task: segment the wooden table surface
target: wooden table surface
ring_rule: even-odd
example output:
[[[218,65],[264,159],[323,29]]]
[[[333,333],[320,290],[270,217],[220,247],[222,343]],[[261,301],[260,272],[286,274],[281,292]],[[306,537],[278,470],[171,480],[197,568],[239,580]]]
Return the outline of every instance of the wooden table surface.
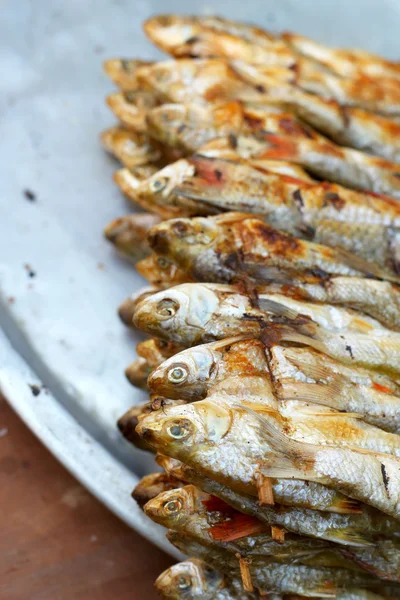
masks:
[[[171,559],[122,523],[85,490],[53,457],[33,435],[5,402],[0,398],[0,592],[0,600],[154,600],[158,597],[153,588],[153,580],[172,563]]]

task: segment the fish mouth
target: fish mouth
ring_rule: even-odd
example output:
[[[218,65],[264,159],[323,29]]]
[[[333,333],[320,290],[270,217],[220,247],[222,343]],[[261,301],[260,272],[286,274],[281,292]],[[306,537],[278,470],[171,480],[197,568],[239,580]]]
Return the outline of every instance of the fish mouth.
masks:
[[[167,231],[158,228],[150,231],[148,234],[148,241],[150,246],[157,254],[164,255],[168,254],[170,247],[170,237]]]

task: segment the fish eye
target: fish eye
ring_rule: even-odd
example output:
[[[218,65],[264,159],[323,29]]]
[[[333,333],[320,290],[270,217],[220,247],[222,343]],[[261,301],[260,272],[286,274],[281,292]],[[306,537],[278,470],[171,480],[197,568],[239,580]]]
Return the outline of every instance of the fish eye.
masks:
[[[169,370],[167,376],[169,381],[174,384],[178,384],[183,382],[187,379],[188,375],[188,371],[186,367],[179,365],[180,366],[177,365]]]
[[[179,303],[171,299],[166,298],[162,300],[157,304],[156,310],[161,316],[168,317],[173,317],[179,309]]]
[[[164,503],[163,505],[163,509],[170,514],[175,514],[181,511],[182,507],[182,502],[179,498],[174,500],[170,500]]]
[[[187,439],[190,435],[192,431],[192,426],[191,422],[187,419],[182,419],[175,421],[168,427],[167,431],[169,435],[173,438],[177,440],[183,440]]]
[[[179,237],[184,237],[188,232],[188,226],[182,221],[177,221],[173,224],[172,228],[174,233]]]
[[[190,579],[186,577],[182,576],[178,578],[177,584],[177,588],[182,591],[188,590],[191,586],[192,585]]]
[[[151,190],[155,193],[158,193],[162,191],[167,185],[168,181],[166,178],[158,178],[152,181],[151,180],[150,186]]]
[[[161,269],[165,269],[170,267],[171,265],[170,261],[162,257],[158,257],[157,259],[157,263]]]

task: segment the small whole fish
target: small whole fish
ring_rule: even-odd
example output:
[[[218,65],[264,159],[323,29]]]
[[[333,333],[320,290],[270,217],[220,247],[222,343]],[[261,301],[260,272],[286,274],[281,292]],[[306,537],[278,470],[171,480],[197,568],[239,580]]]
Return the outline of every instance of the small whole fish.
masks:
[[[185,57],[202,58],[222,57],[228,59],[234,59],[238,58],[251,63],[269,64],[290,67],[294,66],[296,62],[296,55],[285,42],[274,37],[253,27],[247,26],[245,31],[237,26],[226,25],[220,18],[217,27],[215,20],[192,17],[183,17],[172,15],[158,15],[145,22],[144,30],[153,43],[165,52],[177,58]]]
[[[267,456],[270,451],[257,435],[257,420],[243,418],[243,413],[228,404],[205,400],[190,404],[172,405],[142,417],[135,432],[157,451],[189,464],[203,474],[240,493],[257,496],[261,482],[258,477],[263,450]],[[318,484],[306,484],[302,481],[272,482],[273,497],[279,504],[335,513],[356,513],[360,510],[358,505],[335,491]],[[274,399],[265,398],[264,408],[267,409],[270,401],[274,407]]]
[[[239,278],[251,277],[258,281],[281,281],[285,283],[299,276],[320,277],[341,276],[374,276],[378,279],[386,279],[390,281],[399,281],[398,277],[386,269],[379,268],[374,264],[340,248],[333,248],[298,238],[274,228],[255,216],[241,213],[227,213],[216,216],[172,219],[161,223],[149,232],[149,244],[156,253],[170,259],[187,272],[188,276],[194,280],[230,283]]]
[[[280,506],[277,511],[273,506],[262,505],[252,496],[238,492],[205,475],[201,469],[184,464],[171,459],[164,459],[163,465],[173,477],[201,488],[205,492],[218,498],[240,512],[256,518],[267,525],[283,528],[289,532],[331,542],[340,546],[365,548],[376,547],[376,541],[386,539],[398,542],[400,535],[399,523],[392,518],[383,516],[381,512],[366,506],[362,506],[362,512],[355,514],[339,514],[329,513],[304,508],[284,507]],[[275,486],[287,486],[288,480],[280,480]]]
[[[217,571],[201,560],[197,559],[191,559],[172,566],[161,574],[157,579],[155,583],[156,590],[161,596],[167,600],[255,600],[257,596],[252,593],[245,592],[240,580],[233,577],[226,578],[222,573]],[[274,595],[271,600],[283,600]],[[365,600],[370,599],[366,595]],[[372,596],[371,600],[375,600]]]
[[[149,66],[154,63],[148,61],[144,61],[136,59],[125,59],[117,58],[115,59],[108,59],[103,64],[104,71],[121,90],[125,92],[136,91],[140,89],[139,83],[136,78],[136,74],[139,69],[146,66]]]
[[[364,574],[359,574],[343,569],[325,568],[321,567],[317,568],[294,564],[290,565],[283,565],[271,562],[266,569],[263,557],[252,557],[251,562],[235,556],[221,549],[202,544],[190,537],[170,531],[167,536],[168,540],[176,547],[186,554],[194,555],[212,564],[216,568],[230,574],[232,570],[238,575],[243,573],[243,561],[246,562],[246,583],[251,590],[255,587],[261,590],[268,590],[285,594],[300,594],[307,597],[328,598],[337,598],[341,588],[345,589],[351,585],[360,585],[379,589],[379,580]]]
[[[274,381],[273,390],[281,401],[297,400],[320,405],[358,415],[367,423],[398,435],[400,431],[400,392],[398,383],[383,375],[353,366],[351,368],[313,350],[305,348],[288,348],[273,346],[267,353],[261,340],[229,338],[219,342],[209,343],[185,350],[160,363],[149,376],[148,385],[152,393],[190,402],[203,399],[216,390],[231,392],[237,399],[250,400],[257,405],[259,396],[271,393],[270,372]],[[310,411],[308,417],[297,403],[294,414],[311,426],[315,423],[316,430],[324,424],[323,412],[315,418]],[[335,419],[331,420],[327,434],[334,440],[339,434],[334,427]],[[381,431],[370,429],[374,445],[378,442]],[[362,433],[362,426],[353,420],[352,431]],[[337,422],[342,435],[347,433],[340,427],[340,418]],[[281,405],[277,403],[277,408],[282,414]]]
[[[249,161],[255,166],[267,169],[267,165],[263,166],[263,160],[282,160],[298,164],[313,174],[323,179],[341,184],[348,187],[361,190],[368,190],[373,193],[385,194],[396,199],[400,199],[399,164],[356,150],[340,146],[326,139],[310,139],[306,136],[286,135],[279,133],[264,131],[258,131],[249,136],[238,135],[235,144],[235,150],[238,156]]]
[[[192,152],[197,150],[213,139],[226,136],[233,136],[233,140],[239,134],[249,135],[257,131],[265,131],[307,139],[324,140],[322,136],[288,112],[273,106],[267,108],[263,107],[246,106],[236,101],[217,102],[209,106],[198,105],[194,103],[184,104],[166,104],[149,111],[147,116],[148,132],[154,138],[173,147],[181,148],[186,152]]]
[[[284,541],[276,542],[269,534],[265,525],[257,519],[239,512],[215,497],[207,495],[193,485],[163,491],[148,501],[143,510],[152,520],[168,528],[194,538],[201,543],[225,550],[241,558],[266,557],[266,569],[272,559],[273,563],[292,564],[299,564],[322,567],[332,567],[360,572],[360,566],[372,573],[392,581],[400,581],[399,569],[400,563],[400,546],[394,542],[386,540],[364,549],[357,548],[345,549],[338,546],[334,547],[325,541],[295,536],[285,536]],[[356,574],[352,585],[362,582]]]
[[[329,308],[305,303],[296,305],[300,312],[288,306],[288,298],[258,297],[256,308],[250,295],[239,291],[237,287],[197,283],[180,285],[157,293],[146,298],[136,306],[133,322],[139,328],[152,335],[187,347],[218,340],[234,335],[245,335],[249,337],[261,337],[266,344],[273,344],[279,341],[293,342],[312,347],[344,363],[379,369],[398,376],[400,360],[400,341],[399,334],[386,329],[377,322],[342,309],[329,317]]]
[[[136,75],[141,89],[150,90],[165,102],[182,103],[195,102],[206,105],[217,100],[241,100],[263,104],[263,95],[254,86],[242,80],[231,66],[225,61],[214,59],[183,59],[165,61],[142,67],[138,70]]]
[[[258,170],[247,164],[207,156],[195,155],[189,159],[195,167],[195,175],[187,177],[173,190],[174,195],[197,203],[224,211],[235,210],[265,215],[269,224],[291,234],[322,244],[341,247],[389,270],[395,270],[399,252],[398,230],[400,223],[400,205],[392,198],[354,191],[328,182],[306,182],[280,174]],[[215,140],[220,144],[225,141]]]
[[[143,477],[135,487],[132,493],[132,497],[139,505],[142,508],[151,500],[161,494],[170,490],[175,490],[183,486],[183,483],[169,475],[165,473],[151,473]]]
[[[155,162],[159,160],[161,156],[161,152],[151,141],[146,135],[128,131],[119,127],[113,127],[101,133],[101,140],[105,149],[119,160],[123,165],[129,169]]]
[[[106,100],[107,104],[114,114],[124,127],[131,131],[144,134],[147,133],[147,128],[146,117],[149,111],[159,104],[157,96],[152,91],[138,90],[127,92],[119,92],[109,95]]]
[[[109,223],[104,230],[104,236],[119,252],[124,257],[135,263],[150,255],[151,251],[147,240],[147,236],[150,229],[161,222],[161,218],[157,215],[149,213],[139,214],[130,214],[116,219]]]

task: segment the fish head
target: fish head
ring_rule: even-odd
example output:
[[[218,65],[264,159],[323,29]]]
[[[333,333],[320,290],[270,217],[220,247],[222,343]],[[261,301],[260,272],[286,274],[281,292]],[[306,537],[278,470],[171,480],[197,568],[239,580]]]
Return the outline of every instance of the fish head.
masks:
[[[210,600],[216,597],[216,592],[224,586],[224,579],[222,575],[197,558],[174,565],[161,574],[155,582],[155,586],[157,590],[164,598],[172,600]]]
[[[186,178],[188,178],[194,174],[195,167],[186,160],[182,159],[168,165],[151,176],[147,179],[138,183],[135,191],[135,195],[139,201],[158,206],[165,207],[173,211],[173,208],[177,212],[177,207],[169,204],[168,200],[174,187]]]
[[[193,218],[183,218],[173,219],[164,222],[152,228],[149,233],[148,238],[149,244],[157,254],[168,257],[183,268],[187,267],[192,264],[197,258],[214,246],[215,242],[219,239],[222,231],[218,223],[211,217],[197,217]]]
[[[148,282],[161,288],[163,288],[178,284],[187,280],[185,273],[180,270],[172,261],[167,258],[153,254],[136,263],[136,269]]]
[[[194,345],[200,341],[204,335],[208,323],[217,310],[219,303],[218,297],[211,287],[203,284],[182,284],[175,287],[161,291],[146,298],[136,306],[133,321],[137,327],[162,339],[176,342],[184,346]]]
[[[205,511],[205,508],[197,498],[198,494],[195,487],[191,485],[189,485],[175,489],[163,491],[155,497],[149,500],[144,507],[144,513],[154,521],[166,527],[177,530],[181,528],[192,516]]]
[[[148,130],[151,136],[174,147],[179,141],[179,131],[183,124],[187,119],[187,114],[188,110],[187,105],[181,104],[164,104],[151,110],[147,115],[147,120]]]
[[[216,375],[216,368],[218,361],[217,353],[213,351],[211,345],[207,344],[186,350],[168,359],[153,371],[148,381],[148,384],[152,393],[161,394],[169,398],[184,399],[188,401],[192,401],[199,400],[205,397],[210,386],[214,380]]]
[[[184,462],[196,451],[202,452],[208,447],[214,447],[230,430],[233,418],[231,409],[215,402],[204,400],[191,404],[172,405],[142,416],[136,428],[136,433],[157,451],[178,459]]]
[[[198,24],[195,20],[188,18],[178,18],[173,15],[157,15],[145,21],[143,27],[146,34],[152,41],[152,42],[165,51],[172,51],[179,47],[198,34],[199,30]]]

